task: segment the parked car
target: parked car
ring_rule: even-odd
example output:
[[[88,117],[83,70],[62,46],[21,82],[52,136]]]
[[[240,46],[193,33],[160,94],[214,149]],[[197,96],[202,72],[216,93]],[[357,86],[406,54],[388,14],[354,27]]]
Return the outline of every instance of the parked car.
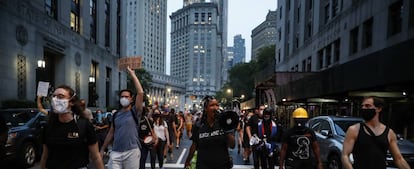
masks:
[[[41,153],[42,148],[40,139],[47,117],[36,109],[26,108],[22,109],[8,109],[0,110],[0,115],[4,116],[8,127],[8,139],[6,145],[6,157],[9,162],[15,164],[20,168],[25,168],[30,167],[34,165],[36,161],[40,159]]]
[[[335,116],[319,116],[310,119],[307,124],[310,128],[314,130],[320,147],[320,153],[322,162],[326,164],[328,169],[341,169],[342,167],[341,157],[344,140],[346,133],[347,128],[352,125],[364,121],[360,118],[353,117]],[[351,155],[351,162],[353,159]]]
[[[326,164],[328,169],[341,169],[343,168],[341,160],[341,157],[344,139],[348,128],[350,126],[357,123],[363,122],[363,118],[344,116],[319,116],[310,119],[307,123],[308,126],[314,130],[320,147],[321,160]],[[412,167],[414,163],[414,143],[408,140],[399,137],[398,141],[398,145],[403,156]],[[393,166],[392,160],[393,161],[392,157],[390,153],[387,153],[387,165],[391,167]],[[353,158],[351,153],[351,162],[353,162]]]

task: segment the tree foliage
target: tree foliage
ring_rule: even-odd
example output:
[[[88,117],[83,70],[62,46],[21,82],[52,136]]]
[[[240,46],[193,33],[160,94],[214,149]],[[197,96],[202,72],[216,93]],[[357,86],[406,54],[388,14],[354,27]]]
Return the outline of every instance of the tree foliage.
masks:
[[[136,69],[135,72],[140,81],[141,85],[143,88],[145,93],[148,93],[149,88],[151,87],[152,79],[152,75],[144,69],[142,68],[140,69]],[[127,88],[131,90],[135,93],[136,93],[136,90],[130,76],[127,76]],[[148,105],[147,101],[149,100],[146,98],[146,95],[144,95],[144,101],[145,99],[146,105]]]
[[[255,85],[254,87],[255,81],[255,74],[260,71],[267,67],[275,64],[275,45],[269,45],[271,46],[264,47],[259,50],[258,56],[255,60],[251,60],[249,63],[240,63],[231,68],[228,72],[228,82],[223,86],[222,91],[218,92],[216,96],[219,98],[224,98],[228,97],[226,91],[228,89],[233,89],[233,96],[238,97],[244,95],[246,99],[250,99],[250,98],[254,97]]]

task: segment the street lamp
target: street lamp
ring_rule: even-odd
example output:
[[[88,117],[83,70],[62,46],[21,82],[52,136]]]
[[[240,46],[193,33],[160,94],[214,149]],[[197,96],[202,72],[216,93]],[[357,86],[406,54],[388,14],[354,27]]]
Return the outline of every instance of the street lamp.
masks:
[[[38,68],[45,68],[45,60],[41,59],[40,58],[37,62]]]
[[[231,105],[231,109],[233,109],[233,99],[232,101],[233,97],[233,90],[229,88],[228,90],[227,88],[227,93],[230,94],[231,98],[230,97]]]

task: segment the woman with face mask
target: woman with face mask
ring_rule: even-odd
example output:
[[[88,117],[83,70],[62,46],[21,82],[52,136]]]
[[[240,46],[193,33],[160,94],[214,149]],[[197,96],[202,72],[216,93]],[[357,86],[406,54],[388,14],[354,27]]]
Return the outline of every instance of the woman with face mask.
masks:
[[[51,99],[52,110],[49,114],[48,124],[45,128],[43,136],[43,151],[40,166],[41,169],[50,168],[84,168],[86,169],[90,159],[94,162],[95,168],[101,169],[105,168],[99,153],[98,144],[96,134],[93,126],[81,111],[79,104],[79,100],[73,89],[68,86],[63,85],[56,88]]]
[[[159,166],[161,169],[163,167],[164,157],[164,150],[165,148],[170,142],[168,127],[167,123],[163,120],[161,113],[159,109],[154,109],[153,112],[152,117],[154,121],[154,130],[155,134],[158,138],[158,144],[153,146],[155,147],[152,149],[150,154],[151,158],[151,168],[154,169],[155,167],[155,162],[156,158],[158,158]]]
[[[195,151],[197,151],[197,155],[196,166],[197,169],[210,169],[215,168],[226,169],[232,168],[232,161],[229,155],[228,148],[235,148],[235,138],[233,132],[225,131],[220,124],[219,115],[219,104],[218,100],[211,96],[207,96],[203,99],[204,103],[204,107],[203,114],[200,120],[193,126],[192,143],[187,157],[185,163],[185,168],[189,168],[191,164],[191,161],[194,155]]]

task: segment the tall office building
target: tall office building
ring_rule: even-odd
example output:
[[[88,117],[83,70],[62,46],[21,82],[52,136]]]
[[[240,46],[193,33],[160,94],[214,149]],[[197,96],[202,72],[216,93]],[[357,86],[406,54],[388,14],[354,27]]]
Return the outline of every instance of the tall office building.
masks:
[[[251,51],[252,51],[251,55],[251,59],[254,60],[256,59],[261,48],[276,44],[277,35],[276,32],[276,24],[277,12],[275,11],[269,11],[266,17],[266,20],[252,30],[252,36],[251,34],[252,42]]]
[[[242,35],[239,34],[239,35],[234,36],[233,41],[233,59],[232,64],[233,66],[239,63],[241,63],[245,62],[246,52],[245,45],[245,39],[242,38]]]
[[[157,73],[166,73],[166,37],[167,15],[167,1],[163,0],[126,0],[121,2],[123,2],[125,6],[126,30],[125,56],[129,57],[138,56],[142,56],[143,66],[147,71]]]
[[[35,100],[38,81],[48,81],[53,88],[62,84],[68,85],[75,89],[78,97],[87,100],[88,106],[104,108],[118,105],[117,98],[117,90],[126,87],[125,73],[118,72],[117,61],[121,55],[121,46],[124,41],[122,34],[122,7],[119,0],[108,1],[88,0],[82,1],[78,0],[64,1],[55,0],[39,1],[25,1],[4,0],[0,1],[0,24],[2,28],[0,32],[0,55],[2,60],[0,64],[0,101],[9,100]]]
[[[186,86],[186,94],[185,94],[187,106],[197,105],[203,96],[208,95],[214,95],[216,91],[220,90],[222,83],[222,71],[224,63],[223,46],[223,42],[226,38],[222,36],[222,32],[223,27],[220,23],[221,17],[219,10],[219,4],[212,2],[205,2],[201,3],[192,3],[175,12],[170,16],[171,20],[171,76],[177,77],[183,80]]]
[[[282,100],[291,107],[306,104],[307,108],[312,111],[312,116],[323,115],[356,115],[362,97],[372,95],[380,96],[386,100],[387,104],[380,117],[398,133],[404,133],[412,139],[414,127],[408,121],[400,120],[412,116],[414,78],[411,67],[414,62],[414,19],[414,1],[408,0],[379,1],[375,0],[350,1],[346,0],[327,0],[323,1],[313,0],[302,1],[290,0],[279,0],[277,11],[277,27],[278,33],[276,47],[276,100],[283,105]]]

